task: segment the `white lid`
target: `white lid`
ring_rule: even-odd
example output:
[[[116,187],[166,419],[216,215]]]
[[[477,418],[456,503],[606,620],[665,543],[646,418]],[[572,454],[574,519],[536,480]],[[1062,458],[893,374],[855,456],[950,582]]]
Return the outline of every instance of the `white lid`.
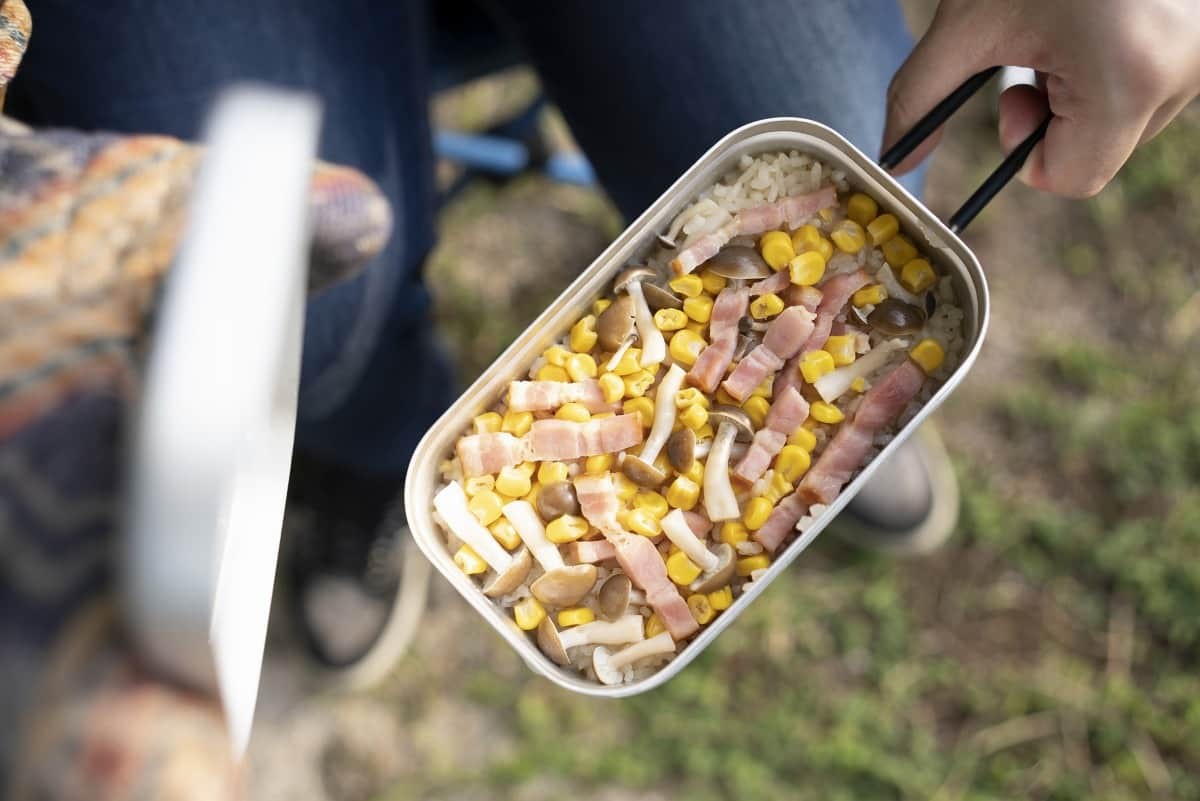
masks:
[[[275,571],[294,436],[309,238],[308,191],[319,126],[319,105],[307,96],[248,86],[227,92],[217,103],[208,124],[207,143],[179,256],[169,275],[159,311],[133,443],[123,593],[126,615],[144,652],[158,666],[187,681],[219,691],[236,755],[244,753],[253,719]]]

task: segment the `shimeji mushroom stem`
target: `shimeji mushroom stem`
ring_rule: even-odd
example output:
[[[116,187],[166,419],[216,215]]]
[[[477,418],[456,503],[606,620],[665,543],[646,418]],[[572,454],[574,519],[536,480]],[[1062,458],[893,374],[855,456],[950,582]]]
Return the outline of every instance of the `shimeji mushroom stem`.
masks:
[[[605,366],[606,370],[610,371],[614,369],[626,352],[632,345],[634,341],[634,337],[630,336],[618,348]]]
[[[636,324],[642,349],[640,364],[644,366],[661,363],[665,360],[667,351],[664,337],[655,324],[639,281],[633,280],[628,283],[626,290],[634,302],[636,317]]]
[[[563,649],[568,649],[582,645],[615,645],[638,642],[644,640],[644,619],[639,615],[628,615],[615,621],[598,620],[559,632],[559,636]]]
[[[466,495],[459,482],[451,481],[434,496],[434,507],[452,533],[460,540],[471,547],[496,573],[503,573],[512,565],[513,557],[503,549],[488,530],[483,526],[469,509]]]
[[[528,501],[518,500],[506,504],[502,509],[503,514],[512,525],[521,539],[544,570],[549,571],[563,567],[565,563],[556,545],[549,541],[537,513]]]
[[[639,455],[640,460],[652,465],[661,452],[672,432],[676,417],[676,409],[675,398],[682,386],[686,373],[679,365],[673,364],[661,380],[655,396],[654,418],[651,430]]]
[[[649,639],[633,644],[610,656],[608,660],[608,666],[614,670],[619,670],[639,660],[651,656],[672,653],[677,649],[675,643],[668,632],[663,632]]]
[[[722,422],[713,440],[705,466],[703,481],[703,488],[705,508],[709,519],[714,522],[735,519],[740,515],[737,499],[729,478],[729,463],[733,442],[737,434],[737,428],[732,423]]]
[[[661,520],[662,529],[669,540],[677,546],[696,564],[706,573],[714,571],[718,566],[719,560],[695,534],[689,526],[682,510],[674,509]]]

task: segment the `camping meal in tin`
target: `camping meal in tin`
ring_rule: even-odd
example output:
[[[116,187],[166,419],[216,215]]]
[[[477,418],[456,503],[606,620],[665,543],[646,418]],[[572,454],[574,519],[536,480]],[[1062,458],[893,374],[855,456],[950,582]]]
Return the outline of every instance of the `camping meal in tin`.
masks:
[[[433,507],[454,561],[556,664],[609,686],[638,680],[659,671],[687,641],[727,610],[913,416],[957,366],[963,346],[962,318],[951,284],[875,200],[850,188],[843,173],[797,151],[742,158],[735,170],[678,215],[642,260],[615,274],[610,291],[564,332],[463,433],[445,463]]]

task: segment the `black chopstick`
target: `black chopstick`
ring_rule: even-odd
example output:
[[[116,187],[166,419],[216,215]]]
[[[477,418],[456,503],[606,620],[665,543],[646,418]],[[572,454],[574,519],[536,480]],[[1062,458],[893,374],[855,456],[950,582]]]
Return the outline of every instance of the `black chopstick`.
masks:
[[[948,226],[954,233],[960,233],[990,201],[1020,170],[1036,145],[1044,137],[1054,115],[1049,113],[1039,127],[1016,147],[1001,164],[948,220]]]
[[[975,74],[964,82],[923,117],[889,149],[879,160],[879,164],[889,171],[895,168],[992,77],[1000,70],[1000,65]]]

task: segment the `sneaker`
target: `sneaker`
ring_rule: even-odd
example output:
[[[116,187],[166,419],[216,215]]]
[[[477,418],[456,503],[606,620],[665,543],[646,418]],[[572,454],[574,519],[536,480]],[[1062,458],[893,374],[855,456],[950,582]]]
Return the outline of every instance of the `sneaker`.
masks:
[[[861,491],[853,498],[830,529],[840,537],[854,544],[896,555],[919,555],[935,550],[947,540],[956,526],[959,512],[959,490],[953,467],[940,436],[932,423],[926,423],[885,462],[881,465]]]
[[[289,501],[290,526],[286,568],[288,603],[293,621],[303,643],[327,683],[345,690],[365,689],[381,681],[409,647],[424,612],[431,568],[412,541],[403,513],[401,482],[359,475],[298,457],[294,466]]]

